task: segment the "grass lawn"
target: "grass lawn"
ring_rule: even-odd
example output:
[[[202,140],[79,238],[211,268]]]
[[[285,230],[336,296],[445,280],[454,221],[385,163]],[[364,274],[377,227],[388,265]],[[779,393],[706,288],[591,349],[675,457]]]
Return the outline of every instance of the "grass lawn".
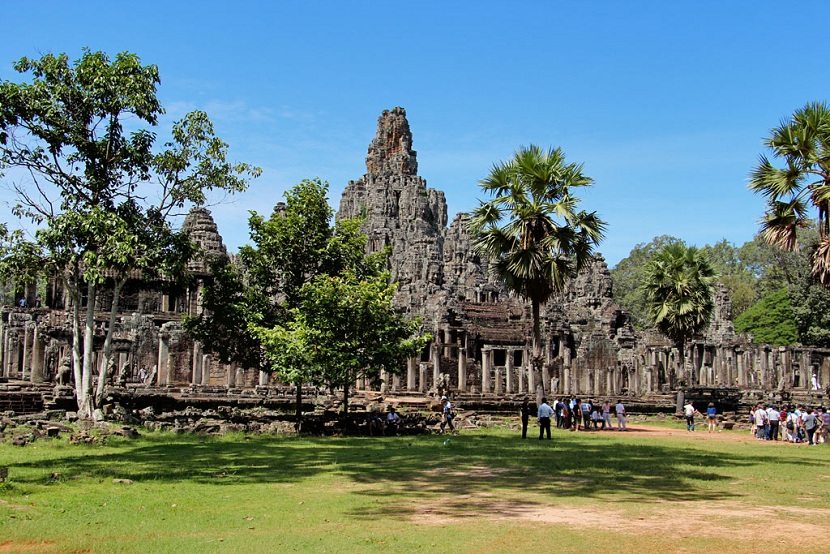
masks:
[[[470,431],[452,437],[432,436],[389,438],[307,438],[235,435],[213,438],[150,432],[135,440],[110,438],[105,445],[70,445],[64,439],[41,440],[22,448],[0,443],[0,466],[9,466],[9,481],[0,485],[0,552],[252,552],[337,551],[516,552],[520,551],[583,552],[588,548],[609,551],[757,552],[788,547],[825,551],[830,530],[830,446],[811,447],[751,441],[745,432],[686,434],[679,425],[643,428],[641,432],[555,433],[553,442],[520,439],[505,428]]]

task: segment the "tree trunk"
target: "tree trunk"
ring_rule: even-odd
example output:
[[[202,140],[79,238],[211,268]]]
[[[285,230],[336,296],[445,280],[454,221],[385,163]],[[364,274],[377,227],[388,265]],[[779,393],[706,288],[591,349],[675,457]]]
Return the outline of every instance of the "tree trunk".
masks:
[[[344,384],[343,397],[343,411],[344,415],[348,416],[348,408],[349,392],[350,384],[349,386],[350,381],[347,379]]]
[[[79,411],[84,394],[82,383],[82,370],[81,365],[82,361],[81,348],[80,298],[78,284],[70,285],[70,292],[72,299],[72,362],[76,400]]]
[[[92,393],[92,375],[94,355],[94,312],[96,297],[96,287],[95,283],[89,283],[87,287],[88,293],[84,331],[83,359],[82,372],[82,391],[83,397],[79,399],[79,418],[84,419],[92,419],[94,409]]]
[[[100,373],[94,400],[94,404],[96,407],[101,405],[103,401],[105,389],[112,358],[112,340],[120,296],[120,292],[123,286],[124,280],[116,281],[113,291],[113,298],[110,313],[109,324],[103,350],[103,367]]]
[[[296,383],[296,404],[295,408],[296,410],[295,417],[296,415],[295,429],[298,434],[301,430],[302,422],[302,382],[301,380]]]
[[[677,365],[678,367],[678,374],[683,381],[688,387],[691,383],[691,380],[689,376],[686,371],[685,362],[685,341],[681,340],[678,345],[678,349],[679,353]]]

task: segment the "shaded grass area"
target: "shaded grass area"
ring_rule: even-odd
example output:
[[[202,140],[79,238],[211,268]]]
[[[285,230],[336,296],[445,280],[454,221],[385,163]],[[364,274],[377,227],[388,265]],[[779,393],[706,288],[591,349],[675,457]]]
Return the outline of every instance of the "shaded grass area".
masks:
[[[503,430],[487,430],[450,437],[432,436],[389,438],[306,438],[232,435],[216,439],[154,432],[133,441],[118,438],[105,445],[70,445],[60,440],[42,441],[21,449],[0,444],[0,465],[10,466],[10,481],[0,486],[0,541],[13,540],[11,551],[227,551],[240,548],[252,551],[359,551],[387,548],[414,550],[509,551],[567,540],[576,545],[624,545],[628,548],[670,548],[673,539],[652,535],[623,537],[600,528],[589,534],[563,525],[543,530],[530,523],[478,517],[514,506],[598,505],[631,511],[664,503],[735,501],[748,504],[799,506],[807,502],[830,503],[830,482],[816,480],[827,474],[830,448],[789,448],[785,445],[693,441],[655,437],[629,437],[623,434],[557,434],[554,441],[521,440]],[[412,526],[427,505],[454,517],[441,525]],[[687,545],[712,546],[705,540],[690,536]],[[134,484],[116,484],[112,479],[130,479]]]

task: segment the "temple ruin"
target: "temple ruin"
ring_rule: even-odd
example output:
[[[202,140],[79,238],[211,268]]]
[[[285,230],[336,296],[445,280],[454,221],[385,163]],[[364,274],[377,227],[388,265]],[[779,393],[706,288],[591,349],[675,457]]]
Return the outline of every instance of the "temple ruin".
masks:
[[[432,344],[398,371],[383,376],[380,391],[422,396],[444,390],[471,402],[519,398],[525,394],[578,395],[599,398],[625,395],[633,400],[671,402],[677,392],[704,395],[720,390],[720,397],[746,399],[801,396],[814,401],[824,398],[823,388],[830,384],[830,350],[810,347],[779,347],[752,343],[749,337],[736,335],[731,322],[731,304],[723,286],[717,290],[715,315],[707,331],[688,347],[678,371],[678,351],[660,334],[635,332],[627,313],[614,302],[612,278],[601,255],[566,286],[565,293],[550,300],[542,311],[544,365],[538,373],[530,367],[530,305],[505,290],[486,260],[473,251],[463,212],[449,221],[444,193],[429,187],[418,174],[417,156],[404,108],[383,111],[366,158],[366,174],[346,185],[336,217],[364,216],[370,251],[391,247],[390,270],[399,287],[395,305],[422,320],[423,329],[434,336]],[[222,363],[182,329],[183,316],[198,313],[201,290],[212,276],[202,258],[191,261],[192,285],[179,289],[165,282],[144,282],[138,274],[126,285],[115,332],[113,386],[150,388],[171,394],[265,395],[280,386],[261,371]],[[27,307],[5,306],[0,323],[0,378],[15,391],[27,383],[44,392],[55,383],[68,395],[71,376],[62,370],[71,351],[70,307],[61,280],[52,278],[41,307],[30,292]],[[192,210],[183,224],[193,241],[211,255],[228,255],[210,211],[202,208]],[[96,300],[96,352],[102,350],[111,299],[102,293]],[[359,392],[371,384],[361,381],[354,385]],[[96,353],[96,363],[103,363],[103,356]]]

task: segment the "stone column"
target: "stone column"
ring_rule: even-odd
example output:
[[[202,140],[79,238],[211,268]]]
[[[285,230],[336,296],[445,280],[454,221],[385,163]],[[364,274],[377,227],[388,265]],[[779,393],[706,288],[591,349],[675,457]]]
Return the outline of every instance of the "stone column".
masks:
[[[210,373],[211,361],[211,357],[208,355],[202,355],[202,363],[201,380],[200,384],[204,386],[209,384]]]
[[[39,383],[44,381],[43,352],[44,345],[42,345],[39,336],[39,327],[35,325],[32,346],[30,374],[32,383]]]
[[[437,389],[438,384],[440,377],[440,369],[441,371],[440,362],[440,347],[437,342],[433,342],[431,349],[433,368],[433,373],[432,388]]]
[[[380,378],[381,382],[380,387],[380,393],[385,394],[389,388],[388,383],[388,372],[383,368],[380,372]]]
[[[169,384],[168,368],[169,352],[169,347],[163,336],[159,337],[157,378],[156,383],[161,386]]]
[[[22,373],[21,378],[25,381],[28,377],[31,363],[30,358],[31,350],[29,345],[30,341],[30,328],[28,324],[24,324],[23,331],[23,355],[21,371]]]
[[[191,383],[194,385],[200,385],[202,380],[201,374],[203,370],[201,366],[202,360],[201,349],[201,345],[198,341],[194,341],[192,352],[192,376]]]
[[[7,339],[5,325],[0,318],[0,376],[7,376],[6,369],[6,341]]]
[[[545,354],[544,361],[542,368],[542,383],[543,389],[549,389],[551,383],[550,372],[549,368],[551,356],[551,346],[548,340],[542,340],[542,341]],[[551,396],[554,391],[550,390]]]
[[[236,388],[236,372],[234,368],[233,368],[231,364],[224,364],[227,377],[227,384],[229,388]]]
[[[571,376],[570,374],[571,372],[569,367],[563,367],[563,395],[571,395]]]
[[[491,349],[482,349],[482,391],[481,389],[482,394],[490,394],[491,380],[490,374],[491,368]]]
[[[401,381],[400,380],[400,376],[397,374],[393,374],[391,380],[392,381],[391,385],[391,389],[394,393],[395,392],[399,391],[401,387],[400,385]]]
[[[502,395],[504,391],[503,375],[503,371],[501,367],[497,367],[495,370],[495,393],[498,395]]]
[[[265,387],[269,385],[270,378],[270,374],[266,371],[260,370],[259,373],[259,386]]]
[[[426,392],[427,388],[427,383],[428,367],[427,363],[421,362],[419,365],[418,391],[422,393]]]
[[[417,360],[414,356],[407,359],[407,372],[406,387],[408,391],[414,391],[416,388],[416,374]]]
[[[506,393],[509,394],[513,393],[516,387],[514,387],[513,362],[513,349],[506,349],[505,369],[506,377]]]
[[[458,352],[458,373],[457,377],[458,381],[458,391],[462,392],[466,391],[467,379],[467,371],[466,364],[467,360],[466,353],[466,349],[463,343],[463,339],[459,339]]]
[[[534,393],[536,390],[536,385],[533,365],[531,362],[531,351],[526,348],[523,352],[523,364],[526,368],[527,382],[527,393]]]

